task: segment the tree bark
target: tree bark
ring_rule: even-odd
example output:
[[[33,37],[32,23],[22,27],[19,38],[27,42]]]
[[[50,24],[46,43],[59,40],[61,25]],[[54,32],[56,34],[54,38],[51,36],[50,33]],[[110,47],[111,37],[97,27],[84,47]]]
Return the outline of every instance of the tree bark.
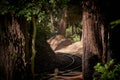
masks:
[[[24,52],[25,46],[25,37],[21,28],[22,27],[20,26],[25,27],[20,24],[20,21],[23,21],[19,19],[13,15],[9,14],[2,16],[0,14],[0,62],[1,60],[0,65],[0,70],[2,75],[0,75],[1,80],[23,80],[24,78],[25,65],[24,67],[25,60],[25,50]]]
[[[32,80],[33,78],[33,77],[31,70],[31,66],[32,48],[33,29],[33,25],[27,22],[26,19],[20,16],[21,17],[17,17],[14,15],[9,14],[5,15],[0,15],[0,62],[0,80]],[[34,73],[42,73],[49,70],[54,70],[56,66],[56,61],[58,60],[56,55],[55,54],[52,50],[50,46],[46,41],[47,40],[46,37],[45,29],[43,30],[41,30],[37,28],[37,31],[38,33],[35,35],[37,36],[35,40],[36,40],[34,46],[36,49],[36,55],[34,56],[35,58],[33,65],[35,70]],[[43,32],[39,33],[41,31]]]
[[[61,17],[59,25],[58,34],[60,34],[64,36],[66,36],[66,32],[67,20],[66,21],[67,13],[67,9],[65,8],[64,7],[63,12],[62,17]]]
[[[83,55],[82,66],[83,76],[83,80],[93,80],[94,66],[95,66],[97,62],[105,63],[107,59],[107,39],[108,41],[107,33],[108,35],[106,23],[104,18],[106,18],[103,15],[104,11],[103,13],[101,6],[104,7],[101,4],[100,0],[90,1],[92,0],[83,0],[83,16],[82,20],[83,28],[83,50],[84,54]]]

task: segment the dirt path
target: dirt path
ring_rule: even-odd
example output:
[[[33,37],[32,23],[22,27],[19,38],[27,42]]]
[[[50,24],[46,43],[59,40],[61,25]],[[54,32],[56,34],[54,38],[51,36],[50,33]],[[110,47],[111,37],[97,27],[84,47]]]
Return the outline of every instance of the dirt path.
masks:
[[[74,71],[66,74],[55,76],[49,79],[50,80],[82,80],[82,73],[77,71]]]

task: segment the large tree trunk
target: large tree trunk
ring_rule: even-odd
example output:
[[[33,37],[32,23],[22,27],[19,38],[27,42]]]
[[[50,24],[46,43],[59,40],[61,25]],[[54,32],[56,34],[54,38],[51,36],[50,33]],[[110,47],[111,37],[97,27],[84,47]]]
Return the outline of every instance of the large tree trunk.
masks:
[[[107,37],[108,39],[107,34],[108,34],[107,29],[106,23],[104,19],[103,13],[102,13],[103,11],[101,9],[101,1],[103,0],[97,0],[93,1],[89,0],[83,0],[83,20],[82,18],[83,26],[83,53],[84,51],[82,65],[83,75],[83,79],[86,80],[93,80],[93,78],[94,68],[93,68],[97,62],[100,62],[105,63],[107,59],[106,60],[107,50]]]
[[[20,21],[23,21],[19,19],[14,16],[14,15],[9,14],[4,16],[2,16],[4,15],[0,16],[0,80],[23,80],[24,78],[25,69],[24,65],[25,61],[25,50],[24,52],[25,46],[25,37],[23,33],[22,29],[24,26],[23,27],[20,23]],[[22,26],[22,28],[20,27]]]
[[[62,16],[60,20],[58,32],[58,34],[65,36],[66,36],[66,32],[67,20],[66,21],[67,13],[67,9],[65,7],[63,10]]]
[[[31,63],[32,50],[33,26],[28,23],[25,18],[19,17],[20,18],[13,16],[15,15],[8,14],[6,15],[0,15],[0,62],[0,80],[32,80]],[[38,73],[43,73],[44,71],[53,70],[56,66],[56,61],[58,60],[56,55],[55,54],[52,50],[50,46],[46,41],[46,36],[45,30],[43,30],[37,29],[37,34],[36,43],[35,48],[36,46],[35,66],[35,74]],[[39,31],[42,31],[40,34]]]

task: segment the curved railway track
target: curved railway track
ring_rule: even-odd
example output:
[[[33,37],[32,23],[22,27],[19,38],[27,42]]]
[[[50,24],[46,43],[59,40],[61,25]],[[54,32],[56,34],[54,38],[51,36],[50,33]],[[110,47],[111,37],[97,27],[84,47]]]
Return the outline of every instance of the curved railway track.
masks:
[[[73,64],[75,61],[73,57],[71,57],[71,55],[66,54],[62,54],[58,53],[57,55],[60,59],[61,57],[61,67],[60,65],[59,70],[64,70]]]
[[[81,71],[82,69],[82,61],[81,56],[72,54],[64,53],[56,53],[59,58],[61,59],[61,63],[58,67],[58,71],[59,70],[57,74],[57,76],[64,76],[71,75],[71,72],[77,71]],[[54,72],[53,74],[48,76],[48,77],[41,79],[44,80],[48,80],[53,77],[55,76]],[[72,75],[74,75],[73,73]]]
[[[73,70],[71,71],[78,69],[76,70],[81,70],[82,61],[81,56],[72,54],[64,53],[57,53],[57,55],[64,60],[62,63],[62,64],[59,69],[58,67],[58,69],[63,71],[66,70],[64,71],[68,70],[67,71]]]

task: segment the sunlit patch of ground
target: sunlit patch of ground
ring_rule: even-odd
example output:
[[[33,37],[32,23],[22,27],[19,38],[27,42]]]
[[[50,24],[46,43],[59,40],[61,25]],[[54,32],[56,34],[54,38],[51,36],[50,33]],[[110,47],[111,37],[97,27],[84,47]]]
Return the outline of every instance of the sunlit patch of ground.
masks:
[[[47,41],[50,45],[53,50],[55,51],[56,50],[60,50],[58,49],[64,48],[73,43],[72,40],[68,39],[67,39],[61,35],[56,35],[52,37],[48,40]]]
[[[82,80],[82,73],[80,72],[72,72],[67,74],[55,76],[49,79],[50,80]],[[52,75],[52,74],[51,73],[51,75]]]
[[[48,42],[55,53],[64,53],[75,54],[82,55],[83,51],[82,49],[83,47],[83,42],[81,41],[76,42],[72,43],[74,42],[70,40],[65,38],[64,37],[60,35],[55,35],[57,36],[54,36],[47,41]]]
[[[67,47],[57,50],[55,50],[55,53],[61,52],[62,53],[77,54],[82,55],[83,52],[82,47],[83,49],[82,44],[82,42],[80,41],[78,42],[72,43],[72,44],[67,46]]]

